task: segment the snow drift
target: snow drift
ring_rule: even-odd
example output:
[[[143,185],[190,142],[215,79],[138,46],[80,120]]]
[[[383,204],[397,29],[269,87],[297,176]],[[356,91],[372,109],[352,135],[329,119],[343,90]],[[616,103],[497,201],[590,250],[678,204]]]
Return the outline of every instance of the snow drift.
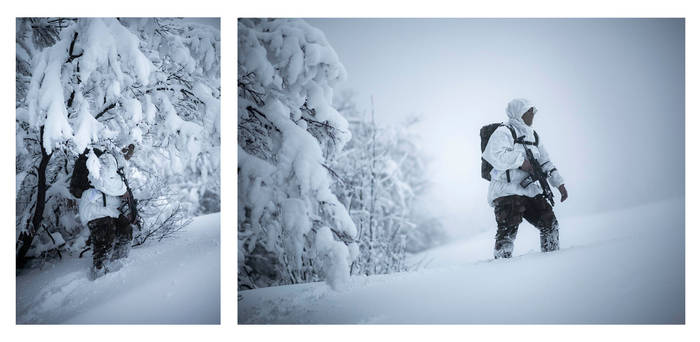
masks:
[[[492,260],[493,232],[489,231],[475,237],[417,255],[413,260],[428,266],[414,272],[366,277],[353,277],[347,289],[340,292],[332,290],[324,283],[314,283],[264,288],[239,292],[238,323],[414,323],[611,323],[634,324],[681,324],[685,323],[684,199],[680,198],[623,210],[576,218],[560,217],[561,251],[544,254],[539,252],[537,230],[525,223],[521,225],[515,245],[514,256],[511,260]]]
[[[110,324],[114,323],[145,324],[153,323],[168,324],[220,324],[220,250],[219,213],[198,217],[173,239],[141,248],[132,249],[124,268],[91,282],[87,276],[91,261],[89,252],[82,259],[72,255],[41,269],[32,269],[17,276],[17,324],[38,323],[61,324]]]

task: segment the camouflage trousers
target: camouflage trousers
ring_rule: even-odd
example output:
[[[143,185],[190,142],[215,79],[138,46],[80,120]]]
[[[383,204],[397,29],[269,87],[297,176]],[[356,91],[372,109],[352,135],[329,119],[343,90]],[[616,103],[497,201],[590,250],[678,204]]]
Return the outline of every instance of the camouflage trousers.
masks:
[[[495,238],[494,256],[496,259],[503,258],[509,258],[512,256],[513,244],[517,234],[518,227],[524,218],[540,231],[540,246],[542,252],[554,251],[559,249],[559,238],[558,223],[551,206],[541,194],[533,198],[525,196],[515,195],[501,197],[494,200],[495,208],[495,216],[497,223],[497,232]]]
[[[125,217],[121,216],[119,219],[105,217],[93,220],[88,223],[93,258],[93,268],[101,271],[110,252],[112,261],[127,257],[132,238],[132,228],[128,221]]]

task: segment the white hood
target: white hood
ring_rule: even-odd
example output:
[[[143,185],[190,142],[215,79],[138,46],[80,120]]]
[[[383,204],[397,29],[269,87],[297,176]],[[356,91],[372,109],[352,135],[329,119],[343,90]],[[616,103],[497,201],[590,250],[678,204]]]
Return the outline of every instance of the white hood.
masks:
[[[122,196],[126,191],[126,186],[117,172],[117,166],[115,158],[111,155],[106,153],[99,157],[99,168],[91,167],[88,177],[93,187],[107,195],[116,196]]]
[[[519,136],[524,135],[528,138],[534,137],[533,131],[532,127],[526,125],[522,119],[522,115],[526,113],[530,108],[535,107],[532,103],[526,99],[521,98],[517,98],[510,101],[507,106],[506,111],[507,115],[509,119],[509,125],[515,128]]]

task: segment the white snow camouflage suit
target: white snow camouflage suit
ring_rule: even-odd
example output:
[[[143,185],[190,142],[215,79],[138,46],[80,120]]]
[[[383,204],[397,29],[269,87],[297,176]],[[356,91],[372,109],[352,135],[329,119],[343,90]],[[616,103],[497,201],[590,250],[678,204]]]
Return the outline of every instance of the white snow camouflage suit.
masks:
[[[527,172],[519,169],[526,157],[525,148],[529,148],[542,167],[543,171],[549,175],[548,181],[552,186],[557,188],[565,182],[551,161],[544,147],[540,135],[537,146],[516,143],[510,130],[504,126],[500,126],[493,132],[483,153],[482,157],[493,166],[487,199],[490,206],[494,207],[495,214],[498,227],[494,255],[497,258],[512,256],[513,242],[517,233],[517,229],[523,217],[540,230],[541,247],[544,252],[558,249],[558,223],[551,207],[542,194],[542,189],[538,182],[533,182],[524,189],[519,183],[528,176]],[[518,138],[523,137],[525,141],[535,142],[534,130],[522,120],[522,115],[534,106],[527,99],[515,99],[508,103],[506,110],[509,120],[505,124],[514,129]]]
[[[79,202],[79,211],[81,222],[89,228],[91,245],[93,257],[93,265],[94,271],[101,271],[108,255],[111,253],[113,261],[127,256],[132,237],[132,229],[121,213],[119,208],[124,204],[120,197],[127,192],[126,186],[117,172],[117,166],[115,158],[105,152],[98,160],[88,160],[88,163],[94,162],[96,167],[91,168],[88,178],[93,187],[84,191]]]

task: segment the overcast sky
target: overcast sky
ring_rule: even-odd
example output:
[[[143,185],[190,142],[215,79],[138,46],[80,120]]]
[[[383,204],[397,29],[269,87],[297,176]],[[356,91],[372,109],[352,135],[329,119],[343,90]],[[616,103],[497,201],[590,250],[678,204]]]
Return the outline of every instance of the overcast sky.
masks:
[[[424,152],[432,159],[430,171],[433,187],[427,202],[435,213],[442,216],[452,232],[469,234],[495,228],[492,209],[486,202],[487,182],[480,178],[479,128],[487,123],[506,121],[505,106],[514,97],[527,97],[539,108],[533,124],[565,180],[570,199],[554,208],[563,225],[568,217],[622,208],[671,197],[684,197],[684,21],[680,19],[331,19],[307,19],[311,24],[323,30],[348,71],[348,79],[339,88],[355,89],[361,106],[368,107],[370,94],[374,97],[377,120],[385,124],[396,123],[411,114],[422,114],[420,130]]]

